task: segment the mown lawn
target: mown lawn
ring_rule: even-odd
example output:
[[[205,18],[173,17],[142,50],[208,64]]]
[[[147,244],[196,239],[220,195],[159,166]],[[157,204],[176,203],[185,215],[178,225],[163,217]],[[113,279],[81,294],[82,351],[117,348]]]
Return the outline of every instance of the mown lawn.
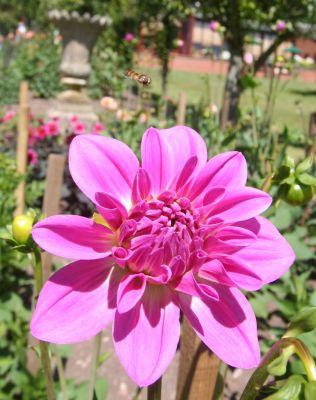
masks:
[[[308,126],[310,113],[316,111],[316,92],[315,85],[292,78],[290,81],[281,81],[279,86],[280,90],[276,99],[273,121],[274,124],[281,128],[286,124],[291,129],[307,130]],[[202,98],[210,98],[215,104],[220,105],[223,91],[224,81],[224,76],[207,74],[172,71],[170,75],[168,95],[175,100],[179,97],[179,92],[184,91],[187,95],[188,102],[196,103]],[[255,92],[258,99],[258,104],[263,113],[269,85],[269,78],[258,79],[260,84],[257,88]],[[159,93],[161,80],[158,68],[152,69],[143,69],[141,71],[149,74],[152,78],[152,91]],[[241,105],[246,108],[252,107],[251,98],[251,92],[248,90],[243,93]]]

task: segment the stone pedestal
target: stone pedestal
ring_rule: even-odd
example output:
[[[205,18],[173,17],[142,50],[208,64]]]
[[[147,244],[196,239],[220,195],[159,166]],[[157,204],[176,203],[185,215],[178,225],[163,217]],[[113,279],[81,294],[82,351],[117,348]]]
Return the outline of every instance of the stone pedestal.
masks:
[[[62,83],[68,88],[58,95],[53,108],[49,112],[49,117],[59,117],[61,120],[68,119],[73,115],[77,115],[88,124],[98,120],[98,116],[94,113],[91,101],[84,90],[91,72],[91,68],[90,59],[92,50],[100,34],[111,22],[110,17],[96,15],[92,16],[87,13],[80,15],[76,11],[72,12],[53,10],[49,12],[49,18],[57,27],[62,37],[63,51],[60,69]]]

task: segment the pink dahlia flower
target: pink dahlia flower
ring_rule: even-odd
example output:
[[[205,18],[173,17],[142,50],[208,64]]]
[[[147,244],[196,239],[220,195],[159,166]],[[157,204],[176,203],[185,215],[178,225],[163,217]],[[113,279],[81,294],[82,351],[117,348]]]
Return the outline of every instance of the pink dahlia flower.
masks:
[[[74,134],[75,133],[76,135],[85,134],[86,132],[86,126],[84,122],[79,121],[71,124],[71,126]]]
[[[210,30],[214,32],[218,31],[220,27],[220,25],[218,21],[214,20],[212,20],[209,25]]]
[[[105,130],[105,126],[101,123],[100,122],[96,122],[93,126],[92,128],[92,132],[90,133],[95,134],[100,134]]]
[[[13,119],[16,113],[13,111],[7,111],[4,116],[0,119],[0,122],[8,122]]]
[[[286,29],[286,22],[283,20],[278,20],[276,24],[276,31],[281,32],[285,31]]]
[[[125,34],[124,39],[125,41],[130,42],[134,40],[134,36],[133,33],[132,33],[129,32]]]
[[[249,65],[253,64],[254,58],[252,53],[248,52],[247,51],[244,55],[243,59],[245,64]]]
[[[207,149],[200,135],[188,127],[179,126],[161,130],[150,128],[144,134],[141,147],[142,165],[128,146],[115,139],[94,135],[77,136],[70,145],[69,165],[72,176],[78,186],[95,204],[96,212],[92,218],[70,215],[51,216],[36,224],[32,233],[37,244],[50,253],[75,260],[52,275],[41,292],[31,323],[31,333],[38,339],[55,343],[73,343],[91,338],[113,321],[113,336],[116,353],[129,376],[140,386],[150,385],[163,374],[176,352],[180,333],[180,310],[184,313],[201,340],[225,362],[235,367],[252,368],[258,364],[260,357],[255,314],[241,290],[258,290],[265,284],[278,279],[292,264],[294,257],[291,247],[270,222],[259,215],[269,207],[271,199],[267,193],[246,186],[247,172],[246,162],[242,154],[234,151],[220,154],[207,161]]]
[[[49,135],[49,129],[47,125],[45,123],[44,125],[40,125],[36,128],[35,133],[36,140],[40,141],[46,139]]]
[[[60,132],[60,123],[58,119],[53,119],[49,121],[45,124],[49,136],[57,136]]]
[[[27,154],[28,164],[30,165],[34,165],[38,164],[39,160],[38,158],[38,154],[33,148],[29,148]]]

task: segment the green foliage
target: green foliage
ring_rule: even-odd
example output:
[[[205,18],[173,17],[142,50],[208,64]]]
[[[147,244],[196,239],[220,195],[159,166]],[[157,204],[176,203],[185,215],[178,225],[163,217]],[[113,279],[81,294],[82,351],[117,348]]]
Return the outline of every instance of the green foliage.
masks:
[[[303,398],[300,395],[304,387],[304,384],[306,384],[306,380],[300,375],[292,375],[284,384],[281,389],[278,390],[273,394],[265,398],[267,400],[298,400]]]
[[[128,85],[127,79],[124,76],[126,69],[132,67],[132,53],[135,46],[130,43],[125,43],[121,40],[117,38],[117,45],[120,46],[121,51],[113,50],[109,45],[108,47],[109,40],[105,38],[101,38],[98,43],[94,51],[92,59],[92,71],[88,88],[90,96],[99,99],[103,96],[106,95],[114,96],[119,98]]]
[[[4,49],[0,50],[0,68],[3,75],[7,79],[1,79],[0,84],[0,104],[5,104],[16,103],[18,99],[19,84],[23,80],[27,80],[33,93],[37,97],[49,98],[53,96],[61,89],[59,73],[60,53],[60,49],[59,45],[54,43],[54,37],[50,31],[46,34],[40,34],[31,39],[24,39],[18,42],[14,43],[6,41]],[[10,55],[7,54],[6,47],[10,47]]]
[[[29,0],[25,1],[21,0],[13,0],[9,1],[5,0],[0,0],[0,33],[4,33],[6,34],[11,31],[15,31],[19,22],[21,18],[25,19],[27,24],[30,24],[37,20],[43,19],[43,14],[41,13],[41,9],[40,5],[42,0]]]
[[[316,330],[316,307],[314,306],[310,306],[312,307],[307,307],[300,310],[298,313],[292,320],[287,331],[287,335],[290,336],[294,337],[299,335],[300,334]]]
[[[31,292],[32,280],[27,273],[28,261],[25,255],[12,251],[5,240],[0,239],[0,334],[1,338],[0,345],[0,398],[11,400],[22,399],[39,399],[45,397],[45,386],[41,375],[34,377],[26,370],[26,354],[29,329]],[[1,210],[0,225],[1,237],[6,230],[6,226],[11,220],[14,207],[14,192],[20,179],[16,171],[15,162],[9,156],[0,154],[0,163],[1,174],[0,183],[0,206]]]
[[[87,12],[91,14],[97,14],[102,15],[107,14],[108,10],[108,5],[110,1],[104,0],[42,0],[45,9],[56,9],[70,11],[68,12],[76,11],[80,14],[83,14]]]
[[[46,33],[48,34],[40,35],[36,35],[34,39],[21,41],[21,43],[17,45],[16,54],[12,64],[20,71],[23,79],[28,81],[30,85],[30,88],[36,97],[48,98],[53,96],[61,89],[59,73],[60,53],[60,46],[54,43],[54,38],[51,32]]]
[[[4,226],[11,221],[11,216],[15,207],[15,203],[13,195],[14,191],[21,179],[18,174],[16,170],[16,164],[14,159],[5,154],[0,153],[0,168],[1,172],[0,177],[0,215],[1,225]]]

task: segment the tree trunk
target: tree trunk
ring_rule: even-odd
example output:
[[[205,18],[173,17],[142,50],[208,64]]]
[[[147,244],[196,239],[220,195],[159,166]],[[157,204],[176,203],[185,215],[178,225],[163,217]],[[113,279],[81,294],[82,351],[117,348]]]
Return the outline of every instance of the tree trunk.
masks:
[[[236,125],[238,118],[238,110],[239,102],[242,91],[241,79],[243,71],[243,66],[242,51],[237,51],[231,50],[231,57],[229,69],[227,76],[226,81],[222,104],[221,117],[221,129],[225,129],[228,124]]]

